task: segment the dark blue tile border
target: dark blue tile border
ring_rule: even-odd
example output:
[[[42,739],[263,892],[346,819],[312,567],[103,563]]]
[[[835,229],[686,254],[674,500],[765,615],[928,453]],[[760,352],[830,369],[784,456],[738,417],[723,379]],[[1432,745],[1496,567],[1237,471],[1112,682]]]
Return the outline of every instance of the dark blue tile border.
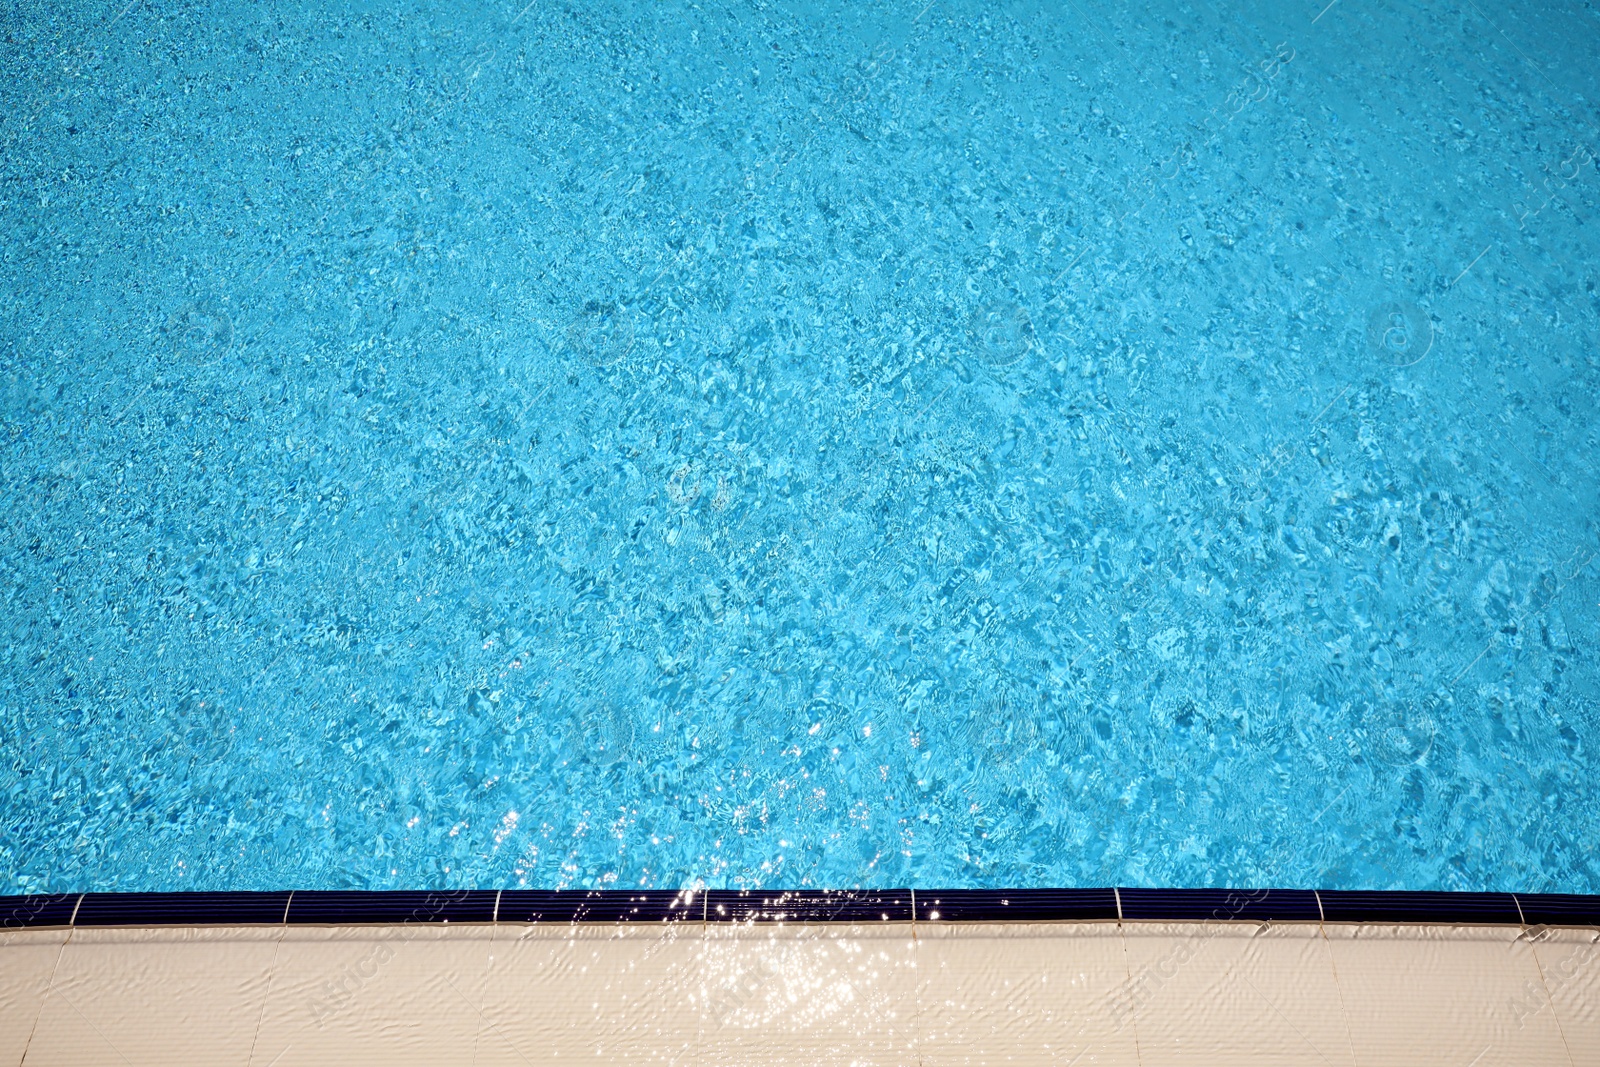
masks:
[[[1198,922],[1202,921],[1293,922],[1317,922],[1321,916],[1315,892],[1299,890],[1176,890],[1125,888],[1118,890],[1123,919],[1131,921],[1148,920]]]
[[[273,925],[284,923],[291,893],[224,892],[220,893],[92,893],[84,895],[72,925],[88,927],[185,925]]]
[[[1465,925],[1521,925],[1521,919],[1515,898],[1510,894],[1488,893],[1382,892],[1318,891],[1325,921],[1344,923],[1442,923]]]
[[[707,921],[730,922],[777,921],[798,922],[833,922],[850,923],[909,922],[912,918],[911,892],[907,890],[870,891],[773,890],[755,891],[710,890],[705,895]]]
[[[1540,895],[1517,894],[1514,899],[1525,922],[1531,926],[1543,926],[1600,927],[1600,896],[1562,895],[1558,894]]]
[[[919,922],[1170,921],[1311,922],[1600,927],[1600,896],[1465,893],[1274,890],[1174,890],[1123,888],[1103,889],[795,891],[513,891],[197,893],[96,893],[0,897],[0,930],[24,928],[192,925],[333,925],[443,923],[833,922],[842,923]]]
[[[431,923],[488,923],[494,921],[497,892],[458,890],[425,892],[296,891],[287,908],[287,922],[292,925],[343,925]]]
[[[527,891],[519,890],[500,893],[498,919],[503,922],[528,923],[544,922],[591,923],[698,921],[702,920],[703,904],[699,897],[671,891]]]
[[[80,897],[76,894],[56,894],[54,895],[6,896],[0,897],[0,930],[33,927],[69,926]]]
[[[1025,890],[917,890],[916,899],[918,921],[973,922],[1077,921],[1116,921],[1119,917],[1115,889],[1029,889]]]

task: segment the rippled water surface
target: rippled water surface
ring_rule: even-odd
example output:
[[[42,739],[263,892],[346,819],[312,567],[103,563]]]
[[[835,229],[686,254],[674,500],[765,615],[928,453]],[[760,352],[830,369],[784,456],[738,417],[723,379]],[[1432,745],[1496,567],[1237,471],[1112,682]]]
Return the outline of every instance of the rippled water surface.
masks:
[[[894,3],[176,4],[9,6],[0,50],[0,890],[513,886],[1246,885],[1600,891],[1600,583],[1595,404],[1600,388],[1600,20],[1591,4],[1392,3]]]

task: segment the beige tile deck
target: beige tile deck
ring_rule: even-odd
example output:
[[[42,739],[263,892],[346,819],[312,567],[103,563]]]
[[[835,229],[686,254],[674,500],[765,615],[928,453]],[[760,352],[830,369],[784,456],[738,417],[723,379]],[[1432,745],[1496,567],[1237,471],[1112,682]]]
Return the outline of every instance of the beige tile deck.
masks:
[[[470,926],[118,930],[28,931],[0,935],[0,1065],[327,1065],[726,1064],[1108,1065],[1395,1064],[1473,1067],[1600,1064],[1600,939],[1594,932],[1424,927],[1257,926],[1249,924],[920,924],[916,926],[700,925],[671,926]]]
[[[700,1016],[693,980],[704,948],[700,927],[550,925],[546,926],[502,926],[497,930],[480,1007],[477,1064],[489,1067],[535,1063],[694,1063]]]
[[[1540,981],[1531,945],[1519,929],[1506,927],[1473,929],[1423,926],[1330,926],[1326,928],[1359,1063],[1450,1063],[1480,1067],[1577,1066],[1569,1055],[1553,1011],[1519,1019],[1511,1005]]]
[[[258,1014],[272,968],[275,945],[283,931],[275,928],[162,928],[158,929],[77,929],[64,946],[25,1061],[30,1067],[75,1067],[86,1064],[160,1063],[172,1066],[246,1062],[254,1027],[245,1021]]]
[[[1533,950],[1540,967],[1540,986],[1524,986],[1522,994],[1506,1009],[1513,1015],[1518,1033],[1532,1025],[1535,1018],[1549,1015],[1554,1018],[1575,1064],[1600,1064],[1600,943],[1600,931],[1563,929],[1542,931],[1533,942]]]
[[[250,1067],[363,1067],[381,1065],[471,1063],[481,1024],[479,1014],[494,928],[487,926],[452,926],[440,924],[397,927],[318,928],[290,926],[282,940]]]
[[[20,1064],[35,1025],[67,934],[65,930],[16,930],[0,933],[0,1064]]]
[[[1132,1010],[1139,1039],[1142,1065],[1198,1067],[1313,1062],[1345,1067],[1355,1062],[1350,1030],[1343,1012],[1328,943],[1316,925],[1295,925],[1129,923],[1123,930],[1133,977],[1122,1011]]]
[[[916,1063],[922,1033],[916,1016],[927,976],[908,925],[787,924],[710,927],[691,982],[702,1006],[700,1060],[711,1065],[774,1065],[800,1062],[878,1064]]]
[[[927,986],[916,1017],[923,1064],[1137,1064],[1137,1034],[1131,1012],[1126,1009],[1128,966],[1121,933],[1115,924],[962,925],[919,924],[916,956]]]

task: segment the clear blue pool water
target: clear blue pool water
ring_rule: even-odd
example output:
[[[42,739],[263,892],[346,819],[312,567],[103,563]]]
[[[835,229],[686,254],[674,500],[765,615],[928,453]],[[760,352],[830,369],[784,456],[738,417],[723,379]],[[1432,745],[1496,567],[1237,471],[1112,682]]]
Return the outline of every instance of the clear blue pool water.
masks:
[[[1371,3],[881,3],[185,4],[9,5],[0,56],[0,892],[118,888],[1231,885],[1600,891],[1600,572],[1595,456],[1600,364],[1600,15],[1592,4]]]

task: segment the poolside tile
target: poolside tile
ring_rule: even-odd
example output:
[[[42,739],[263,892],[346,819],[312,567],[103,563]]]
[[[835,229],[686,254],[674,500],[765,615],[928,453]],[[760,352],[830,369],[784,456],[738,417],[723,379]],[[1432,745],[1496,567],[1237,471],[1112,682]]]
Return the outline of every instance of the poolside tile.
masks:
[[[702,924],[654,924],[582,925],[554,924],[502,927],[496,932],[479,1021],[476,1062],[480,1065],[521,1065],[546,1062],[570,1064],[648,1061],[665,1064],[698,1063],[705,953]]]
[[[1328,946],[1316,924],[1176,923],[1126,923],[1123,928],[1131,976],[1123,1010],[1133,1010],[1142,1064],[1186,1067],[1313,1062],[1344,1066],[1352,1063],[1351,1039],[1339,998]]]
[[[246,1063],[269,977],[279,929],[261,928],[162,928],[76,929],[65,947],[27,1055],[28,1067],[75,1066],[103,1063],[158,1063],[164,1065]]]
[[[1527,1027],[1535,1016],[1553,1016],[1575,1064],[1600,1064],[1600,930],[1563,929],[1542,931],[1532,946],[1541,970],[1540,988],[1526,986],[1513,1011],[1519,1030]]]
[[[894,1064],[915,1062],[922,1057],[923,1023],[919,1013],[928,991],[920,943],[913,939],[910,924],[757,924],[710,929],[695,980],[702,1008],[701,1062],[713,1065],[744,1065],[808,1063]]]
[[[67,934],[65,929],[25,930],[0,932],[0,1064],[10,1065],[20,1063],[46,997],[46,992]]]
[[[314,1067],[469,1062],[479,1027],[479,1010],[492,927],[449,924],[415,924],[396,927],[290,927],[284,938],[251,1063],[279,1067]]]
[[[1351,926],[1330,923],[1326,928],[1358,1063],[1452,1063],[1477,1067],[1527,1067],[1531,1064],[1572,1065],[1553,1013],[1523,1011],[1519,1007],[1541,985],[1532,947],[1517,927]]]
[[[916,953],[922,994],[916,1017],[918,1061],[925,1065],[1027,1064],[1130,1065],[1138,1063],[1135,1031],[1122,1005],[1128,974],[1121,933],[1114,924],[1044,924],[1036,926],[919,923]]]
[[[765,1064],[1127,1064],[1142,1067],[1273,1064],[1568,1065],[1600,1063],[1600,934],[1572,929],[1469,928],[1226,923],[850,924],[684,922],[667,924],[414,925],[399,927],[105,928],[11,932],[0,936],[0,1063],[56,1064],[115,1063],[299,1065],[637,1063],[749,1066]]]

